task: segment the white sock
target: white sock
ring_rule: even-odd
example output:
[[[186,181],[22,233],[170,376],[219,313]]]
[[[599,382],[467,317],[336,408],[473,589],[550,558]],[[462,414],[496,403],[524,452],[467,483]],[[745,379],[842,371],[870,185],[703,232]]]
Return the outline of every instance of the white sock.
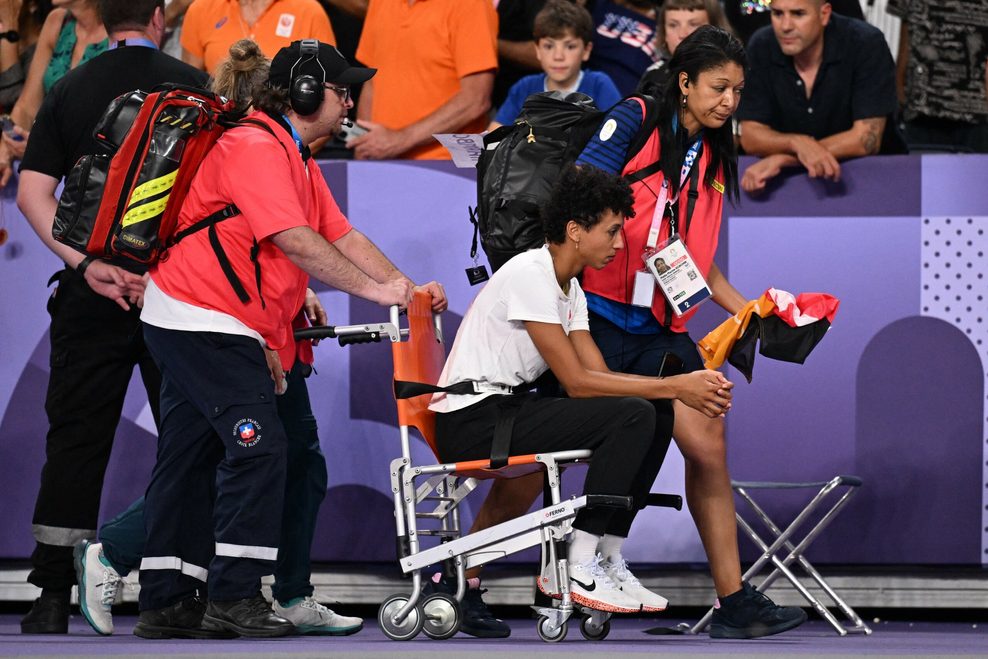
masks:
[[[597,547],[600,541],[601,537],[578,529],[574,529],[569,543],[568,556],[568,561],[570,565],[575,565],[587,562],[595,556],[597,551]]]
[[[614,564],[619,563],[623,558],[621,554],[621,550],[626,538],[610,534],[606,534],[601,537],[597,550],[602,556],[605,562]]]

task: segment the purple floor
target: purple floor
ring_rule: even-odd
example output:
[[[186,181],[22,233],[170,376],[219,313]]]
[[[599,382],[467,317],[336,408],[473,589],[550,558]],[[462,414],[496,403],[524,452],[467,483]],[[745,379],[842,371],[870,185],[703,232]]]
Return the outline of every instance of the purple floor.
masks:
[[[98,637],[79,616],[73,616],[68,636],[23,636],[19,634],[19,616],[0,616],[0,655],[46,656],[137,655],[149,656],[192,655],[202,656],[239,655],[324,656],[328,653],[338,656],[424,657],[445,654],[525,655],[579,651],[581,657],[612,656],[619,654],[658,653],[701,655],[813,655],[988,656],[988,625],[967,623],[917,623],[895,622],[874,624],[874,635],[839,637],[825,623],[813,621],[790,633],[767,639],[744,641],[714,641],[705,636],[647,635],[642,631],[658,624],[673,626],[676,621],[642,620],[614,620],[609,638],[602,642],[591,643],[584,640],[575,625],[571,625],[567,639],[561,643],[545,644],[537,638],[533,620],[510,620],[514,632],[511,639],[488,641],[461,636],[445,641],[432,641],[422,635],[410,642],[398,643],[386,639],[371,620],[360,634],[344,638],[294,637],[263,641],[146,641],[133,636],[134,616],[119,616],[116,621],[117,633],[111,637]]]

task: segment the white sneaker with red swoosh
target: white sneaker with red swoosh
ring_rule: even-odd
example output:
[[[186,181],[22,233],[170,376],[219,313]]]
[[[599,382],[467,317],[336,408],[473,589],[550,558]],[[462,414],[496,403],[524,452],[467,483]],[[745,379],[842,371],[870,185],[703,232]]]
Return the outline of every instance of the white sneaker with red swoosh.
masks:
[[[620,586],[613,581],[605,572],[601,566],[602,556],[598,554],[584,563],[569,565],[570,586],[571,596],[574,602],[583,606],[597,610],[614,613],[638,613],[642,603],[621,590]]]

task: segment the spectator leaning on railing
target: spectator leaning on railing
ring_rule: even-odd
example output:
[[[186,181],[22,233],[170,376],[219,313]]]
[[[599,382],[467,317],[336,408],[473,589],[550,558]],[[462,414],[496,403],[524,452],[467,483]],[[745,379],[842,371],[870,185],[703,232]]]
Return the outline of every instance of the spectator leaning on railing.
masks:
[[[773,0],[771,26],[757,31],[748,46],[750,69],[739,111],[742,147],[749,154],[763,157],[743,173],[742,188],[750,193],[758,192],[785,167],[803,165],[810,176],[836,180],[840,177],[839,160],[857,156],[906,152],[893,120],[896,107],[893,59],[881,31],[861,21],[832,14],[830,3],[821,0]]]

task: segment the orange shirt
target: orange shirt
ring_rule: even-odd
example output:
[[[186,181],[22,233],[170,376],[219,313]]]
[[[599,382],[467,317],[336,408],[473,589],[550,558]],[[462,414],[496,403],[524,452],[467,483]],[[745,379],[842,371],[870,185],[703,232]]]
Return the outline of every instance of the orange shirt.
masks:
[[[229,56],[229,46],[243,38],[249,38],[255,41],[266,56],[271,59],[282,48],[299,39],[314,38],[324,43],[335,45],[336,39],[327,15],[317,0],[274,0],[252,27],[247,25],[242,17],[238,0],[195,0],[189,7],[184,19],[181,34],[181,46],[193,55],[203,59],[206,71],[212,74],[220,62]]]
[[[410,7],[407,0],[371,0],[356,57],[364,65],[379,69],[373,80],[371,120],[393,129],[399,129],[419,121],[434,112],[460,90],[460,80],[463,76],[497,69],[497,15],[492,0],[418,0]],[[449,153],[437,142],[408,151],[403,157],[414,159],[450,159]],[[451,132],[480,133],[487,127],[488,117],[482,117]]]

